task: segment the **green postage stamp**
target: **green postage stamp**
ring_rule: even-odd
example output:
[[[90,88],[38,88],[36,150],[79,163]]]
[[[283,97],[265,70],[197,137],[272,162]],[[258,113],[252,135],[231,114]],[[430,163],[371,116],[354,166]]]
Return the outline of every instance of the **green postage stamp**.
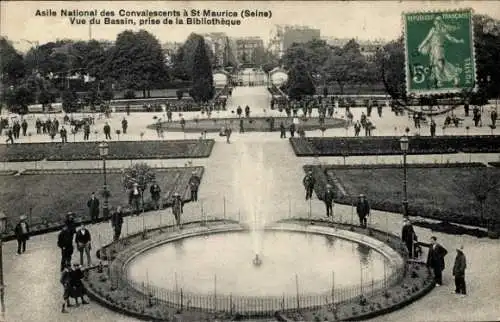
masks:
[[[449,93],[456,93],[473,90],[476,86],[476,70],[474,52],[472,9],[463,9],[452,11],[403,13],[403,19],[405,34],[406,76],[407,95],[420,96]]]

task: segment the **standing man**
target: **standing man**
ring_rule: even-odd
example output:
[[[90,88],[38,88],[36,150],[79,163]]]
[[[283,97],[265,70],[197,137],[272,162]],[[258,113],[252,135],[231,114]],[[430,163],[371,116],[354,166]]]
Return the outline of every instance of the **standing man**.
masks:
[[[17,253],[20,254],[24,253],[26,250],[26,242],[29,238],[29,226],[26,220],[28,218],[24,215],[22,215],[19,222],[18,223],[15,228],[15,233],[18,244],[18,248]]]
[[[26,136],[27,134],[28,123],[27,122],[24,118],[21,124],[23,136]]]
[[[73,243],[73,233],[68,225],[65,225],[61,231],[58,236],[58,247],[61,248],[61,273],[66,266],[71,266],[71,258],[74,250]]]
[[[153,203],[153,205],[154,209],[159,210],[160,208],[160,199],[161,189],[155,180],[155,182],[151,185],[150,190],[150,192]]]
[[[90,125],[88,121],[86,121],[84,125],[84,140],[89,140],[90,132]]]
[[[199,176],[197,175],[196,171],[193,171],[192,174],[191,178],[189,179],[189,183],[191,194],[191,201],[194,202],[198,201],[198,191],[201,180]]]
[[[111,224],[113,228],[114,232],[114,235],[113,240],[115,241],[119,240],[121,233],[123,222],[123,217],[122,208],[119,206],[116,211],[112,214],[111,219]]]
[[[491,120],[491,125],[493,129],[496,128],[496,121],[498,117],[497,111],[494,109],[493,108],[490,114]]]
[[[137,183],[134,183],[129,195],[129,204],[133,207],[135,215],[139,215],[140,211],[141,197],[142,194],[140,188],[139,188]]]
[[[325,194],[323,200],[326,206],[326,216],[329,217],[333,217],[333,207],[335,195],[332,185],[328,184],[327,183]]]
[[[177,227],[181,228],[181,215],[183,212],[183,202],[180,195],[178,193],[174,193],[173,197],[174,197],[173,203],[172,206],[172,211],[175,218]]]
[[[437,243],[437,238],[433,235],[430,240],[431,244],[429,248],[427,262],[428,267],[433,270],[436,286],[442,286],[442,272],[445,267],[444,257],[446,256],[448,252],[444,247]]]
[[[124,117],[121,123],[122,127],[122,131],[124,135],[125,134],[127,133],[128,123],[128,122],[125,117]]]
[[[465,269],[467,269],[466,258],[463,252],[463,246],[460,246],[457,250],[457,254],[455,260],[453,270],[453,275],[455,278],[455,293],[457,294],[466,295]]]
[[[435,137],[436,131],[436,124],[434,120],[432,118],[430,125],[430,131],[431,137]]]
[[[87,264],[89,268],[92,264],[91,255],[90,253],[91,249],[91,235],[87,228],[82,224],[82,226],[78,230],[75,235],[75,242],[77,246],[77,248],[80,254],[80,263],[82,266],[84,265],[83,254],[85,252],[87,259]]]
[[[110,136],[111,130],[110,125],[106,122],[103,128],[104,133],[105,135],[105,139],[107,139],[111,140],[111,134]]]
[[[360,223],[360,227],[365,228],[367,227],[367,218],[370,214],[370,206],[364,194],[360,194],[358,200],[356,208]]]
[[[315,184],[315,178],[314,178],[312,170],[309,170],[303,180],[303,184],[306,190],[306,200],[308,200],[312,198],[312,196]]]
[[[409,257],[410,259],[414,258],[414,246],[417,239],[417,237],[414,231],[414,229],[409,219],[404,219],[404,223],[402,228],[402,232],[401,236],[402,240],[405,244],[408,250]]]
[[[92,223],[96,223],[98,219],[99,215],[99,201],[94,192],[92,192],[91,197],[88,201],[87,204],[88,209],[89,207],[89,212]]]

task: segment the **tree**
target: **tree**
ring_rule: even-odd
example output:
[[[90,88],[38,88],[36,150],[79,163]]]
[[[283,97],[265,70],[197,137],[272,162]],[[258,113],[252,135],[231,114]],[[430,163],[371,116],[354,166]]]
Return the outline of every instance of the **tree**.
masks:
[[[311,76],[309,72],[306,67],[305,63],[298,62],[294,67],[290,69],[288,82],[285,86],[288,94],[291,99],[301,100],[303,96],[315,94],[315,87]]]
[[[500,185],[500,177],[493,172],[488,169],[469,181],[468,187],[468,191],[473,195],[475,200],[478,204],[480,209],[480,224],[484,224],[486,207],[485,207],[489,198],[494,196],[493,192],[499,189]]]
[[[174,58],[174,71],[175,77],[179,78],[183,80],[193,80],[193,70],[195,62],[195,54],[197,49],[201,42],[203,42],[210,66],[213,67],[215,60],[215,56],[211,49],[208,45],[204,40],[203,36],[195,33],[191,33],[186,40],[182,46],[180,46]]]
[[[11,112],[20,114],[24,114],[28,113],[28,106],[34,102],[35,98],[33,92],[28,89],[27,87],[23,86],[13,87],[8,89],[4,91],[3,95],[3,99],[6,103],[7,107]]]
[[[144,203],[144,192],[148,187],[148,185],[155,181],[156,175],[154,171],[148,164],[144,163],[136,163],[127,168],[122,171],[122,185],[126,191],[130,191],[136,183],[141,192],[141,197],[143,205]]]
[[[129,30],[123,32],[118,35],[114,46],[111,50],[108,61],[106,62],[107,70],[115,81],[124,87],[133,89],[142,90],[144,97],[150,96],[150,90],[163,83],[168,77],[167,67],[162,49],[157,39],[145,30],[134,32]]]
[[[394,99],[402,99],[406,98],[405,64],[404,45],[404,40],[401,36],[398,40],[387,43],[383,48],[375,54],[375,63],[379,66],[381,79],[388,94]]]
[[[212,66],[210,63],[210,59],[207,53],[205,43],[202,37],[200,41],[199,41],[194,53],[194,57],[192,73],[192,84],[190,92],[191,97],[197,102],[206,102],[213,98],[215,90],[214,91],[213,81]]]
[[[0,37],[0,72],[1,80],[2,84],[9,85],[14,85],[19,83],[25,75],[25,68],[24,61],[22,55],[17,52],[11,43],[4,37]]]
[[[76,111],[78,107],[77,105],[78,98],[76,92],[73,90],[69,89],[62,92],[62,109],[67,113],[72,113]]]

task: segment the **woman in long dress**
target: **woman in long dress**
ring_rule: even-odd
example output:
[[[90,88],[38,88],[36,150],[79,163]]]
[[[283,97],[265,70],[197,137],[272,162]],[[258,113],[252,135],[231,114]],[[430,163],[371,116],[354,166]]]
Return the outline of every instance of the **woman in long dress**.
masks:
[[[425,55],[429,55],[432,78],[435,80],[437,87],[442,87],[444,82],[452,82],[457,86],[459,81],[459,76],[462,71],[461,67],[455,66],[446,60],[445,53],[445,40],[449,41],[453,43],[464,43],[464,39],[458,39],[450,35],[450,32],[455,31],[457,27],[445,24],[442,20],[442,18],[438,16],[434,21],[434,25],[430,30],[426,37],[418,47],[418,53]]]

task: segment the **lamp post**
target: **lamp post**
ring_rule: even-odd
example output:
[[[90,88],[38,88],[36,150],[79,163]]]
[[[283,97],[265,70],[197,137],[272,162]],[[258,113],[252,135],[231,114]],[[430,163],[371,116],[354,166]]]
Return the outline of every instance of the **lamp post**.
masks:
[[[408,217],[408,208],[407,187],[407,153],[409,146],[409,141],[407,136],[406,135],[400,138],[400,147],[403,153],[403,168],[404,172],[403,185],[403,213],[404,217]]]
[[[109,150],[109,146],[107,142],[103,142],[99,144],[99,152],[101,157],[103,161],[103,176],[104,180],[103,191],[104,201],[102,209],[104,218],[108,218],[109,216],[109,212],[108,201],[109,195],[107,186],[106,167],[106,158],[108,154]]]
[[[7,216],[4,213],[0,211],[0,297],[1,313],[1,317],[2,321],[5,321],[5,302],[4,298],[5,292],[4,288],[3,263],[3,236],[6,229]]]

